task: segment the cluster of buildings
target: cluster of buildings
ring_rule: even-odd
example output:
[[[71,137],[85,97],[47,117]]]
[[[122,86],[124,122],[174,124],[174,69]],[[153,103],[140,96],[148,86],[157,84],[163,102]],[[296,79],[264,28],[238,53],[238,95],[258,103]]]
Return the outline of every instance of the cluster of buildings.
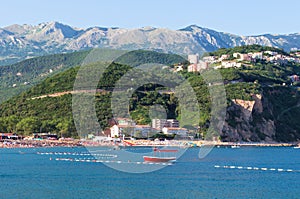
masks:
[[[190,72],[199,72],[201,70],[207,69],[209,63],[204,61],[200,61],[199,59],[199,55],[197,54],[195,55],[188,55],[188,60],[190,64],[187,69],[189,73]]]
[[[180,128],[179,123],[179,121],[175,119],[152,119],[152,121],[151,125],[139,125],[135,123],[135,122],[128,118],[116,118],[113,123],[111,127],[104,132],[105,135],[112,138],[123,137],[149,138],[150,137],[158,133],[162,133],[166,135],[170,135],[174,134],[180,136],[187,136],[188,131],[184,128]]]
[[[207,69],[209,65],[213,65],[215,69],[222,68],[231,68],[233,67],[238,68],[242,66],[244,62],[255,62],[259,60],[264,60],[267,62],[282,64],[286,64],[290,62],[300,63],[300,52],[294,52],[289,55],[284,55],[277,52],[271,51],[262,51],[264,52],[238,53],[233,53],[232,55],[228,54],[224,54],[220,56],[207,56],[203,57],[201,62],[198,54],[194,55],[188,55],[188,60],[190,64],[188,67],[188,72],[198,72],[204,69]]]

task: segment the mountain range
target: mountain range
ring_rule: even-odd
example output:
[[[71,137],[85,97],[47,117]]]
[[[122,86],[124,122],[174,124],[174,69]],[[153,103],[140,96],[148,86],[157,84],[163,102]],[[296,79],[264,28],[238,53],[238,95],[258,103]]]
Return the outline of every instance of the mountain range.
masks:
[[[209,52],[214,51],[220,48],[229,48],[237,46],[256,44],[266,46],[271,46],[281,48],[287,51],[300,48],[300,33],[281,35],[275,35],[269,34],[254,36],[242,36],[216,31],[209,29],[200,27],[196,25],[192,25],[182,29],[176,30],[172,30],[164,28],[146,27],[133,29],[117,28],[113,27],[109,28],[98,27],[82,28],[77,28],[57,22],[48,22],[35,25],[12,25],[0,29],[0,65],[3,65],[16,62],[24,59],[41,55],[76,51],[93,48],[110,48],[131,50],[140,49],[146,49],[170,53],[185,54]]]

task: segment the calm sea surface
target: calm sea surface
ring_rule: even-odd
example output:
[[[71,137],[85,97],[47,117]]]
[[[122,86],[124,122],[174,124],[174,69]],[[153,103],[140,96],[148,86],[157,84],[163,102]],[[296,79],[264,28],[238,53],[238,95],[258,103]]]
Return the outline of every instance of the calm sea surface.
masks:
[[[90,162],[56,161],[56,158],[75,158],[73,154],[84,154],[88,152],[85,148],[45,148],[23,149],[0,149],[0,198],[89,198],[215,198],[300,198],[300,149],[295,149],[291,147],[267,147],[263,148],[255,147],[243,147],[238,149],[226,148],[214,148],[210,154],[202,160],[198,159],[199,148],[189,149],[176,163],[154,172],[139,174],[125,173],[112,169],[101,163]],[[66,154],[54,154],[50,152],[66,152]],[[137,152],[144,149],[135,149]],[[82,156],[81,160],[88,156]],[[50,153],[51,154],[40,154],[38,153]]]

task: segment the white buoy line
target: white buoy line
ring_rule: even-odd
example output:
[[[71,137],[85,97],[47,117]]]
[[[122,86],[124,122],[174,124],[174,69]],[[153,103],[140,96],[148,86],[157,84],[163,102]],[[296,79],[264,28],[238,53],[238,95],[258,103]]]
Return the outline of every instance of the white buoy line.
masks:
[[[96,153],[79,153],[63,152],[37,152],[37,154],[42,155],[59,155],[63,156],[61,155],[77,156],[91,156],[105,158],[115,158],[118,156],[114,154],[110,154]]]
[[[55,158],[56,161],[61,161],[78,162],[83,162],[100,163],[109,163],[124,164],[128,164],[151,165],[174,165],[171,163],[160,163],[144,162],[139,162],[123,161],[114,161],[106,160],[90,159],[73,158]]]
[[[244,166],[225,165],[221,166],[222,165],[214,165],[214,168],[232,169],[248,170],[265,171],[269,171],[286,172],[300,172],[300,170],[287,169],[277,168],[272,168],[260,167]]]
[[[42,155],[46,155],[69,156],[79,156],[78,158],[68,157],[62,157],[52,158],[51,156],[50,160],[62,161],[77,162],[81,162],[100,163],[108,163],[125,164],[129,164],[148,165],[173,165],[173,163],[162,163],[142,162],[135,162],[128,160],[129,161],[111,160],[106,160],[109,158],[117,158],[117,155],[111,154],[88,153],[68,152],[37,152],[37,154]]]

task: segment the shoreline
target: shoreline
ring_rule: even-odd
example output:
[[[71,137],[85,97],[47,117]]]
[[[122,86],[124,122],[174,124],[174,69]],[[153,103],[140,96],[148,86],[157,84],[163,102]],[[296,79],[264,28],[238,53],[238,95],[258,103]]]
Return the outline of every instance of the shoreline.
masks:
[[[199,141],[181,140],[183,141],[175,140],[160,141],[140,140],[127,140],[119,143],[113,142],[86,141],[78,140],[67,141],[65,140],[11,140],[8,139],[4,140],[0,140],[0,148],[36,148],[43,147],[41,148],[68,147],[99,147],[103,146],[112,147],[150,147],[159,146],[164,147],[162,146],[179,147],[187,147],[187,148],[207,146],[222,147],[230,147],[234,148],[245,147],[290,147],[297,146],[300,144],[295,142],[293,143],[250,143],[245,142],[241,143],[231,142],[225,142],[203,141],[204,140]]]

